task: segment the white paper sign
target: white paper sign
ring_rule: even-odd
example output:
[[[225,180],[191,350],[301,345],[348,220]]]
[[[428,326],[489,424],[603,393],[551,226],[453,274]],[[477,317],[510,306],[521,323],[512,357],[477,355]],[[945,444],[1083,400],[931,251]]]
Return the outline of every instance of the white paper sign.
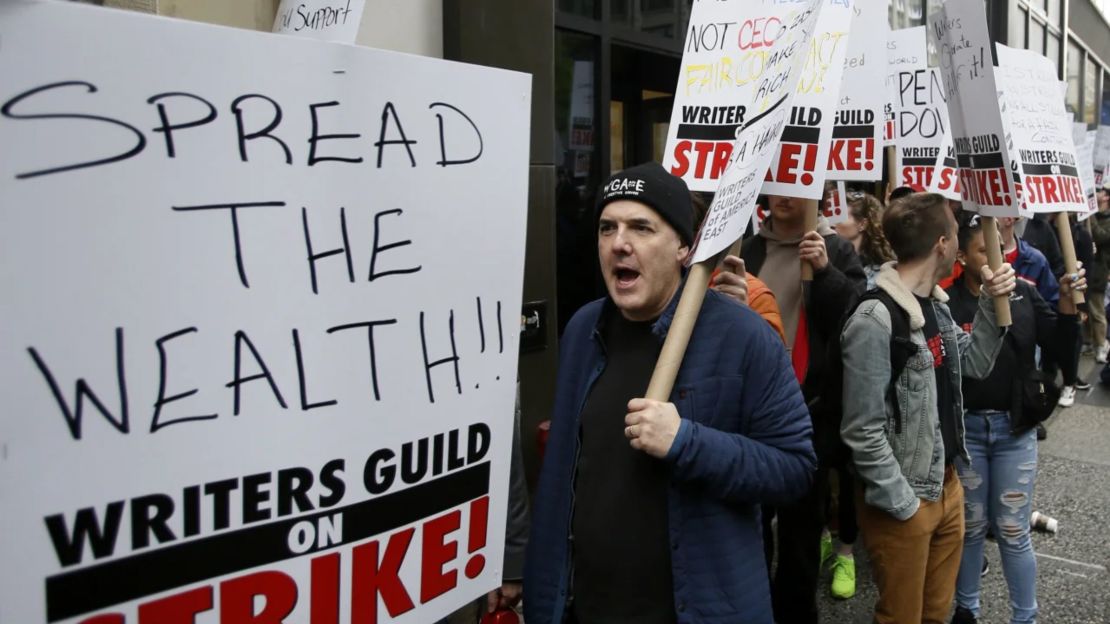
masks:
[[[851,0],[825,0],[817,21],[815,34],[809,43],[806,60],[798,84],[790,116],[768,170],[762,193],[821,200],[828,167],[833,128],[852,17]]]
[[[876,35],[887,30],[887,15],[885,0],[855,0],[843,70],[829,156],[827,176],[831,179],[854,181],[878,180],[882,178],[882,154],[879,148],[882,144],[885,111],[884,80],[881,70],[886,56],[884,38]]]
[[[887,34],[886,46],[887,52],[885,122],[884,129],[884,146],[891,146],[896,144],[897,129],[896,128],[899,109],[900,94],[898,78],[900,70],[910,67],[917,68],[926,64],[925,47],[926,34],[924,25],[912,28],[895,30],[886,30]]]
[[[0,388],[7,405],[0,417],[0,622],[169,622],[431,622],[500,584],[512,430],[527,198],[530,79],[526,74],[66,3],[9,0],[0,11],[0,290]]]
[[[763,178],[791,113],[791,101],[794,96],[822,4],[821,0],[788,3],[792,10],[781,20],[762,78],[756,88],[754,101],[746,107],[746,117],[735,141],[729,150],[723,176],[696,241],[689,262],[699,262],[715,256],[741,237],[754,209]],[[715,9],[726,2],[695,5],[695,11],[702,7]],[[782,8],[783,3],[772,1],[762,8]],[[675,114],[681,114],[676,101]],[[672,133],[677,125],[672,121]]]
[[[365,5],[365,0],[281,0],[274,22],[273,32],[298,36],[317,40],[351,44],[355,43]]]
[[[809,39],[798,39],[798,34],[813,7],[822,5],[820,0],[721,0],[695,3],[692,9],[663,163],[668,171],[684,179],[693,191],[716,192],[730,160],[739,133],[780,100],[784,80],[791,79],[796,83],[800,69],[790,72],[809,53]],[[804,30],[812,37],[812,27]]]
[[[1001,113],[996,104],[998,97],[983,4],[974,0],[948,0],[929,18],[929,43],[936,48],[940,71],[947,94],[948,108],[953,141],[960,172],[961,189],[964,208],[990,216],[1018,216],[1019,208],[1009,164],[1011,160],[1007,147]]]
[[[999,65],[995,70],[998,87],[1002,94],[1004,116],[1012,136],[1013,150],[1010,155],[1018,162],[1021,174],[1021,197],[1027,211],[1035,212],[1087,211],[1087,204],[1076,160],[1076,153],[1072,138],[1071,122],[1067,120],[1064,102],[1058,92],[1055,66],[1046,58],[1034,52],[1010,48],[999,43],[997,50]]]

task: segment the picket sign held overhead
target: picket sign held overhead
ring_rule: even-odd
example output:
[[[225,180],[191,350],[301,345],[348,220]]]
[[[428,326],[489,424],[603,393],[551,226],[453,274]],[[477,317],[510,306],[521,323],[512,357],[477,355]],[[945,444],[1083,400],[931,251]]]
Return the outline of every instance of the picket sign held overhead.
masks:
[[[987,249],[989,266],[996,271],[1003,263],[994,216],[1018,216],[1018,202],[1014,187],[1001,112],[995,104],[998,96],[983,5],[976,0],[948,0],[930,16],[927,32],[929,44],[935,51],[947,97],[950,127],[958,165],[963,208],[985,215],[983,230]],[[1010,326],[1011,320],[1008,297],[1003,296],[993,299],[999,326]]]
[[[851,0],[824,0],[812,39],[807,43],[806,58],[792,103],[790,115],[764,180],[763,193],[817,200],[822,197],[832,141],[832,135],[853,13]]]
[[[696,241],[689,260],[693,264],[647,390],[646,398],[668,401],[704,297],[713,268],[711,261],[741,237],[754,209],[761,182],[782,132],[805,57],[802,51],[813,36],[821,5],[820,0],[809,0],[786,5],[770,0],[757,3],[749,1],[695,3],[690,24],[708,24],[715,16],[725,19],[724,25],[736,23],[737,16],[745,16],[739,29],[755,32],[757,26],[771,37],[760,36],[759,47],[767,46],[767,58],[757,85],[733,93],[736,103],[745,117],[729,150],[718,188]],[[698,33],[697,26],[692,26],[683,60],[675,106],[677,118],[673,117],[666,158],[670,159],[683,146],[674,133],[684,112],[681,95],[695,61],[691,41]],[[740,47],[744,50],[757,42],[740,37]],[[672,167],[665,162],[673,174],[686,176]],[[722,7],[730,11],[718,15]]]
[[[694,4],[690,30],[680,72],[664,164],[672,174],[682,177],[694,189],[716,192],[697,239],[690,263],[696,263],[714,257],[742,235],[749,220],[765,174],[791,112],[791,105],[823,2],[816,0],[786,4],[773,0],[728,0],[720,2],[702,2]],[[742,83],[722,82],[720,67],[734,67],[735,61],[729,55],[747,58],[751,53],[764,61],[756,79]],[[735,132],[735,139],[727,143],[723,136],[712,145],[695,139],[720,130],[712,121],[730,118],[728,132]],[[734,33],[714,47],[709,37],[715,24],[719,31]],[[720,168],[700,160],[699,151],[719,150],[712,157],[713,164],[721,157]],[[695,161],[687,159],[693,153]]]
[[[0,7],[0,274],[4,322],[0,331],[0,391],[8,402],[0,418],[0,621],[7,623],[164,622],[329,621],[430,623],[501,584],[513,423],[527,196],[530,77],[524,74],[409,55],[220,27],[71,3],[7,0]]]
[[[998,66],[995,70],[1004,111],[1003,115],[1013,140],[1013,150],[1010,155],[1018,163],[1021,176],[1021,196],[1027,210],[1035,213],[1068,211],[1086,212],[1087,205],[1076,157],[1071,125],[1057,87],[1056,71],[1053,63],[1042,55],[997,44]]]
[[[282,0],[277,10],[272,32],[308,38],[317,40],[351,44],[355,43],[365,6],[365,0]]]
[[[809,39],[799,39],[800,16],[813,16],[821,1],[783,2],[772,0],[721,0],[695,3],[691,13],[668,132],[663,164],[669,172],[684,179],[692,191],[716,192],[731,161],[738,137],[747,125],[758,123],[767,111],[779,105],[784,79],[790,77],[797,81],[799,71],[783,71],[797,65],[809,50]],[[811,28],[803,32],[812,37]]]
[[[855,181],[874,181],[882,178],[882,152],[885,105],[883,74],[876,69],[883,66],[886,55],[884,37],[874,35],[887,30],[887,13],[885,0],[854,0],[853,8],[829,154],[827,175],[829,179]]]

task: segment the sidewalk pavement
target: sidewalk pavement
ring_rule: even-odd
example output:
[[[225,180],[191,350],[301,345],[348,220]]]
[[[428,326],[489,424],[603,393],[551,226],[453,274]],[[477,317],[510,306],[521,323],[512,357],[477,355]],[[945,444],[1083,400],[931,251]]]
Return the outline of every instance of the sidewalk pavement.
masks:
[[[1110,621],[1110,458],[1110,389],[1097,385],[1099,368],[1089,356],[1084,356],[1080,366],[1081,376],[1093,384],[1092,391],[1078,393],[1075,406],[1065,409],[1059,408],[1046,424],[1048,438],[1039,444],[1039,462],[1033,508],[1059,520],[1060,529],[1056,536],[1034,533],[1034,547],[1037,554],[1039,621],[1055,624],[1105,624]],[[823,574],[820,607],[822,624],[864,624],[871,621],[872,608],[877,597],[864,549],[857,542],[857,595],[850,600],[838,602],[827,595],[827,585],[831,580],[827,571]],[[983,584],[981,624],[1003,624],[1010,621],[1009,600],[996,546],[989,543],[986,552],[991,566]]]

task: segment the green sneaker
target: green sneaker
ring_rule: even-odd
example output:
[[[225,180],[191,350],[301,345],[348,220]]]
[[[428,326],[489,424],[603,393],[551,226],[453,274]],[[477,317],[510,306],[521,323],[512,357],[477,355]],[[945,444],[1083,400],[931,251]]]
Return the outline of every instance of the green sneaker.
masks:
[[[820,568],[824,568],[834,553],[833,548],[832,538],[831,534],[826,532],[822,534],[820,544]]]
[[[832,573],[831,594],[834,598],[843,599],[851,598],[855,594],[856,588],[856,575],[854,558],[840,555],[837,555],[832,567]]]

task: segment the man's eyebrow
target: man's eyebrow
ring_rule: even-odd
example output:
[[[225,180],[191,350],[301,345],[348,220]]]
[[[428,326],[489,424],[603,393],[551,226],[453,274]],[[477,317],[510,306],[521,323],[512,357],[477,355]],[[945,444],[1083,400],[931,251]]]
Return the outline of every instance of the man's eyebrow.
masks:
[[[639,218],[630,219],[629,223],[632,225],[641,226],[646,226],[653,227],[654,223],[648,218],[641,217]]]

